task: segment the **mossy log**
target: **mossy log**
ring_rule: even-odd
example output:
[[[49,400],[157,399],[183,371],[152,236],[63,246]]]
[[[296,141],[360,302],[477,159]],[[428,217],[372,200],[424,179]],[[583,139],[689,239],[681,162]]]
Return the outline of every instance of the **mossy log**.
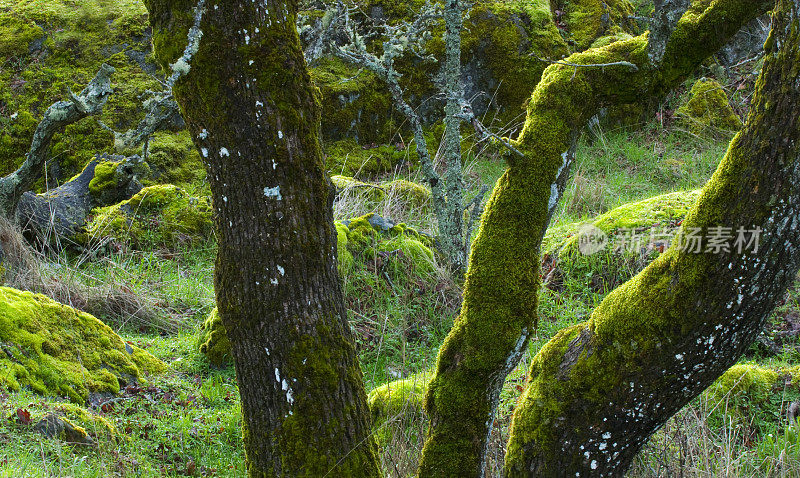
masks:
[[[138,181],[137,172],[142,160],[137,156],[129,158],[118,156],[99,155],[86,166],[82,172],[61,186],[41,194],[35,194],[29,191],[25,192],[20,199],[16,212],[16,217],[23,230],[43,245],[60,248],[81,243],[81,237],[86,234],[87,218],[93,208],[108,206],[117,202],[128,199],[141,190],[142,186]]]
[[[647,35],[619,41],[569,57],[564,64],[550,66],[535,89],[528,104],[526,124],[514,145],[525,154],[525,158],[509,157],[508,169],[498,182],[486,208],[478,235],[472,249],[461,312],[439,352],[436,374],[431,383],[425,402],[432,423],[420,467],[420,476],[482,476],[487,439],[492,425],[500,388],[507,374],[516,366],[536,325],[541,241],[567,180],[574,153],[575,139],[586,123],[601,107],[635,102],[643,98],[663,95],[686,77],[703,61],[723,45],[745,24],[768,9],[773,2],[736,0],[695,0],[669,35],[658,65],[651,60]],[[523,433],[513,439],[507,473],[532,473],[519,453],[521,440],[528,447]],[[584,470],[583,455],[572,449],[552,452],[563,460],[575,459],[573,472]],[[557,474],[554,462],[535,470]],[[554,423],[540,422],[531,426],[549,430],[555,427]],[[596,67],[569,66],[608,63],[616,66]],[[564,397],[567,405],[573,397]]]

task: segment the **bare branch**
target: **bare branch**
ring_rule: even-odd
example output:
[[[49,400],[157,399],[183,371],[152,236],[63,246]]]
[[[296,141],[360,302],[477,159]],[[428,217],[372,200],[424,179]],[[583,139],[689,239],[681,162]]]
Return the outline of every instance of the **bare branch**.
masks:
[[[89,116],[99,114],[112,92],[110,84],[110,76],[116,71],[113,67],[103,64],[94,78],[80,94],[76,95],[70,92],[70,100],[56,102],[47,109],[34,134],[29,151],[26,155],[26,159],[19,169],[0,180],[0,212],[8,217],[12,217],[22,194],[31,188],[41,175],[49,153],[50,146],[53,136],[67,126]]]

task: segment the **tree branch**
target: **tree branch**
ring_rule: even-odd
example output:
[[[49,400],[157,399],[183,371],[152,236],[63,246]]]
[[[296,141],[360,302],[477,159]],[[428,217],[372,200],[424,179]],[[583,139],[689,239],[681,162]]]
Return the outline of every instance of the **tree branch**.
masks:
[[[31,188],[41,175],[49,153],[50,144],[54,135],[70,124],[74,123],[86,117],[100,113],[112,91],[110,84],[110,77],[116,69],[104,63],[94,78],[80,94],[76,95],[70,92],[70,100],[56,102],[47,109],[33,136],[31,146],[24,162],[16,171],[0,180],[0,212],[11,219],[22,194]]]

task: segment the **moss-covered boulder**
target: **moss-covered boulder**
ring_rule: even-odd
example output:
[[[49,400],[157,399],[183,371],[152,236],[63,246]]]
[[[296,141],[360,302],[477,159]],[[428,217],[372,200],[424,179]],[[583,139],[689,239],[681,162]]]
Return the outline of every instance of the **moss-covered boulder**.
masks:
[[[634,6],[628,0],[565,0],[558,2],[550,2],[559,4],[556,15],[560,29],[565,33],[565,37],[576,50],[584,50],[590,47],[599,38],[617,34],[626,31],[633,31],[637,28],[633,20],[629,18],[634,12]]]
[[[790,406],[794,403],[800,405],[800,366],[784,367],[770,367],[752,363],[734,365],[718,379],[701,395],[712,412],[708,419],[713,423],[725,428],[734,426],[745,431],[746,435],[757,435],[765,430],[773,429],[776,424],[792,425],[786,421]]]
[[[429,383],[433,375],[433,371],[424,371],[406,378],[387,383],[371,391],[368,396],[368,404],[372,414],[374,426],[379,426],[388,420],[401,417],[412,420],[416,417],[421,417],[424,413],[423,409],[424,399]]]
[[[383,203],[389,202],[408,210],[426,210],[431,207],[432,195],[430,189],[421,184],[402,179],[396,179],[379,183],[360,181],[350,177],[335,175],[330,178],[337,189],[337,199],[353,202],[366,212],[371,210]]]
[[[728,136],[741,129],[743,122],[731,107],[723,86],[715,80],[705,78],[696,81],[692,87],[689,100],[676,111],[679,124],[696,134],[706,136]]]
[[[344,278],[358,269],[370,269],[374,272],[385,273],[389,276],[399,277],[410,274],[427,281],[436,272],[432,238],[404,224],[396,224],[373,213],[348,221],[336,221],[338,261],[339,274]],[[212,364],[220,365],[230,361],[230,343],[226,335],[224,326],[215,308],[204,323],[198,337],[198,348]]]
[[[164,131],[155,133],[149,144],[147,163],[150,169],[149,173],[143,178],[143,184],[150,186],[158,184],[172,184],[182,188],[199,189],[207,190],[207,184],[205,183],[206,169],[199,152],[195,146],[188,131],[183,130],[178,132]]]
[[[333,175],[338,175],[347,177],[370,178],[385,173],[391,173],[398,169],[415,165],[418,160],[413,144],[408,150],[403,146],[383,144],[361,145],[355,140],[351,138],[334,142],[325,146],[326,165],[329,172]]]
[[[56,302],[42,295],[0,287],[0,386],[13,391],[28,388],[40,394],[67,397],[74,402],[82,404],[88,401],[91,394],[116,393],[128,382],[144,380],[145,376],[164,370],[165,364],[145,351],[124,341],[107,326],[92,316]]]
[[[212,211],[208,197],[192,197],[182,189],[172,185],[157,185],[144,188],[130,199],[112,206],[96,209],[92,212],[93,217],[89,223],[87,241],[100,241],[111,238],[136,248],[159,247],[173,248],[183,244],[197,243],[209,239],[213,236]]]
[[[219,316],[217,308],[214,308],[207,319],[203,323],[198,340],[198,345],[200,352],[206,356],[210,363],[219,366],[231,360],[231,345],[226,333],[225,328]]]
[[[100,64],[105,62],[117,69],[112,79],[115,89],[99,119],[116,130],[125,130],[135,125],[143,114],[140,97],[145,91],[159,89],[158,81],[150,75],[156,68],[150,57],[150,36],[146,20],[147,13],[141,0],[99,1],[95,0],[0,0],[0,81],[3,86],[0,90],[0,175],[5,175],[21,163],[39,119],[52,103],[66,98],[68,88],[77,91],[94,76]],[[63,180],[79,172],[97,152],[113,152],[114,134],[99,126],[94,118],[87,118],[68,127],[53,138],[51,174]]]
[[[589,221],[562,225],[548,230],[543,241],[544,258],[543,269],[546,285],[556,290],[568,289],[580,296],[606,293],[631,278],[669,247],[683,219],[699,197],[700,189],[661,195],[617,207]]]

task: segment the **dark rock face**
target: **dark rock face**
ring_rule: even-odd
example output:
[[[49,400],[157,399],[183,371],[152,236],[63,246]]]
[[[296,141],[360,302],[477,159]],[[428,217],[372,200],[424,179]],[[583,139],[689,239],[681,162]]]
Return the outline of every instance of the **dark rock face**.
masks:
[[[766,16],[754,20],[747,25],[735,36],[731,42],[720,50],[717,57],[721,64],[726,67],[730,67],[757,54],[761,51],[770,31],[770,18]]]

